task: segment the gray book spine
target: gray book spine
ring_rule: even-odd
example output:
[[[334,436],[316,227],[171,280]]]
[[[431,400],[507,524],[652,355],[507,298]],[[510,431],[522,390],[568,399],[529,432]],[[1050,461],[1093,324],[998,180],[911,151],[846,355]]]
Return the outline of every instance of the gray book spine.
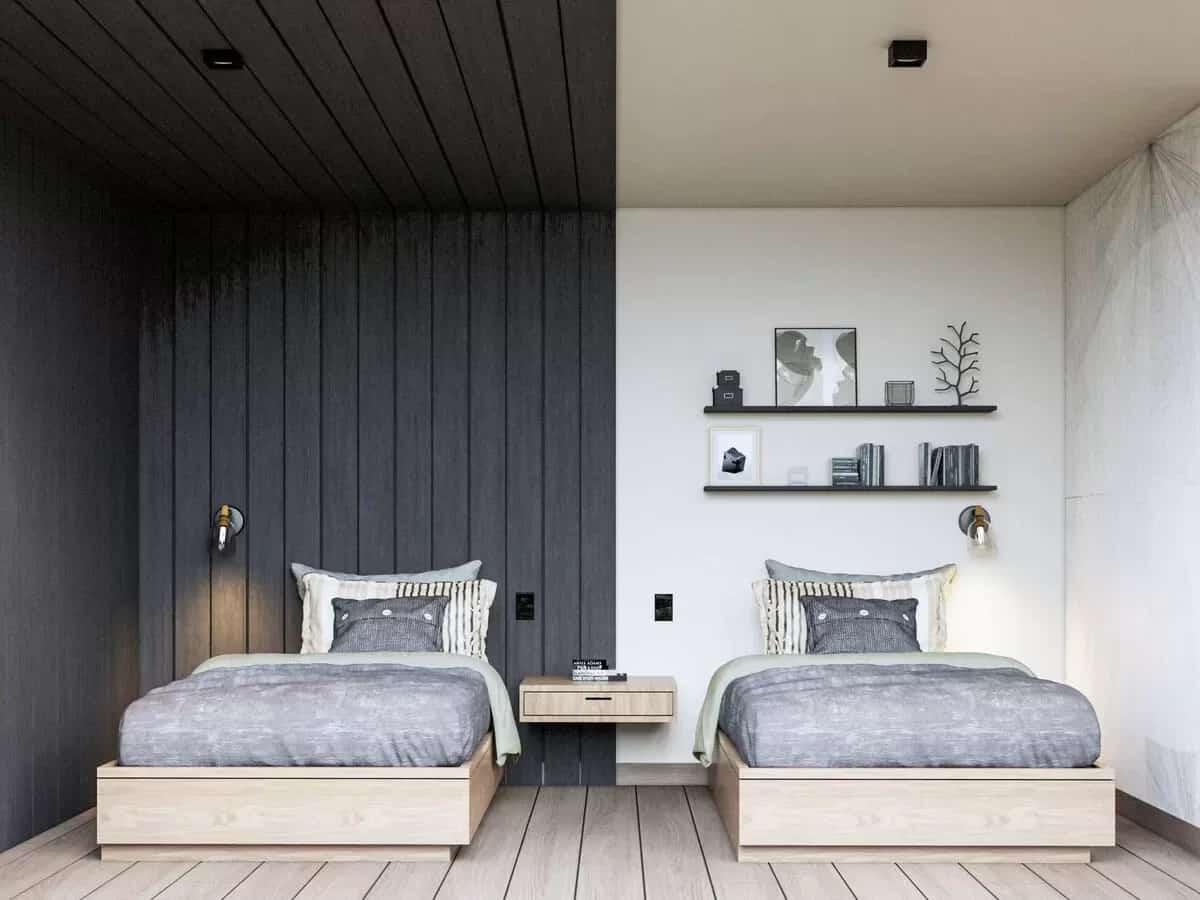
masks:
[[[872,466],[872,486],[883,486],[885,483],[885,449],[883,445],[879,445],[871,444]]]
[[[930,485],[937,486],[944,485],[945,447],[938,447],[933,449],[932,454],[930,481]]]
[[[980,447],[976,444],[971,444],[967,446],[967,484],[970,486],[978,486],[981,480],[980,467]]]
[[[921,442],[918,446],[918,482],[920,486],[928,486],[930,483],[930,444],[927,442]]]

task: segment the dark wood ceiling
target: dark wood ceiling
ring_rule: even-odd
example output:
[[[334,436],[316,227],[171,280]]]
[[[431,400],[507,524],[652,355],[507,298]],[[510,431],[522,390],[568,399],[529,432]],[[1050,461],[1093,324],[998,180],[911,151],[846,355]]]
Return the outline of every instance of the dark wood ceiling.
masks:
[[[153,203],[173,208],[613,209],[615,198],[615,0],[0,0],[0,111],[102,176]],[[243,70],[208,70],[201,60],[202,49],[231,46],[244,54]]]

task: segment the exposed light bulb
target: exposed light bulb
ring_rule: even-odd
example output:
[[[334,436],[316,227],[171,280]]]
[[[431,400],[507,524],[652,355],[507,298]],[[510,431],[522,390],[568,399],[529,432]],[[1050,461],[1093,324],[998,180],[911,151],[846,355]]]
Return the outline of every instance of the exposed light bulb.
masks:
[[[975,527],[974,539],[976,544],[981,547],[986,544],[987,536],[987,530],[985,526],[981,524],[977,524]]]

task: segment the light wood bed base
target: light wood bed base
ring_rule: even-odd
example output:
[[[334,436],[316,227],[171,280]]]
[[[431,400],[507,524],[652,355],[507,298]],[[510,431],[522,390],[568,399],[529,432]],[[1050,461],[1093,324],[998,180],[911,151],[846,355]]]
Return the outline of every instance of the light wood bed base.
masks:
[[[456,848],[470,842],[496,791],[504,770],[495,761],[493,734],[488,733],[465,765],[452,767],[122,767],[109,762],[97,769],[97,838],[103,860],[162,860],[185,861],[244,860],[450,861]]]
[[[1055,769],[908,768],[860,769],[751,768],[744,763],[732,741],[719,731],[716,758],[709,769],[710,787],[739,862],[1088,862],[1091,847],[1115,845],[1115,782],[1111,768]]]

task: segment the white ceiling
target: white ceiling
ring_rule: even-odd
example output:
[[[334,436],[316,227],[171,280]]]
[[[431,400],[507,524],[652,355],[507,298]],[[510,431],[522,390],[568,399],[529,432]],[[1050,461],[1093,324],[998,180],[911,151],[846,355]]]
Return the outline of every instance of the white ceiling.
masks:
[[[1066,203],[1178,118],[1200,104],[1200,0],[681,0],[618,0],[618,205],[625,207],[1041,205]],[[886,46],[895,37],[928,38],[929,60],[923,69],[887,69]]]

